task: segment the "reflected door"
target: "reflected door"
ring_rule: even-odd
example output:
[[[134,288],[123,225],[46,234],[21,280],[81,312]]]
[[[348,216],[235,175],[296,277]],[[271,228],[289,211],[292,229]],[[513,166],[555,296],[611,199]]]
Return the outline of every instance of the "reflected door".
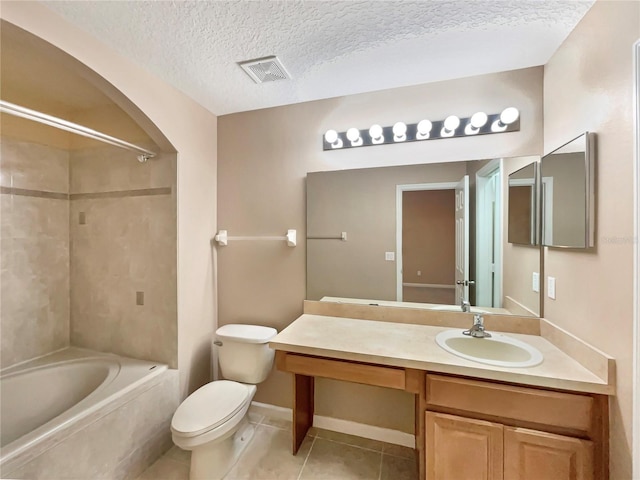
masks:
[[[464,300],[469,301],[469,205],[469,178],[466,174],[456,187],[455,192],[455,262],[456,302],[460,303]]]

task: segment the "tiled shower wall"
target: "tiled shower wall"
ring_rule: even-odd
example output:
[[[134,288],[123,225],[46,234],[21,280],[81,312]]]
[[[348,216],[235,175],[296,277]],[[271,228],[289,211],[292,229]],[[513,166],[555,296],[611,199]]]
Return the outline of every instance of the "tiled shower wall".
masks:
[[[0,313],[1,347],[0,366],[5,367],[64,347],[69,344],[69,284],[69,204],[68,200],[69,182],[69,154],[66,150],[3,138],[0,143],[0,217],[1,221],[0,244]]]
[[[77,346],[162,362],[176,368],[177,360],[176,207],[175,189],[176,169],[175,155],[163,155],[141,165],[132,152],[108,147],[70,152],[71,297],[71,343]]]
[[[2,343],[1,367],[6,366],[71,345],[166,363],[173,367],[177,364],[176,207],[175,187],[176,171],[176,155],[165,155],[140,165],[133,153],[111,147],[67,151],[2,137],[1,146],[1,223],[0,324]]]

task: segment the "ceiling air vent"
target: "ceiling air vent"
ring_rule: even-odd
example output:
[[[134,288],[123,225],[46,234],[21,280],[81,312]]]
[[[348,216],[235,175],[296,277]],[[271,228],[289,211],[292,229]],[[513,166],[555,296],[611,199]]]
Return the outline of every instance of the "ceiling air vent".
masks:
[[[267,57],[241,62],[238,63],[247,74],[258,84],[262,83],[288,79],[291,78],[285,68],[276,56]]]

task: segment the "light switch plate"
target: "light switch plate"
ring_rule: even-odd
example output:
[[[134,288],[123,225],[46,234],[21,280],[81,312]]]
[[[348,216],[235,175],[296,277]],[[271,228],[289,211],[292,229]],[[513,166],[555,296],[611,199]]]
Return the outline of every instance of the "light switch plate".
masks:
[[[555,300],[556,298],[556,278],[554,277],[548,277],[548,281],[547,290],[548,297]]]
[[[385,252],[385,260],[388,261],[394,261],[395,259],[395,252]]]
[[[534,292],[538,292],[538,294],[540,290],[539,277],[539,273],[537,272],[533,272],[532,277],[532,288]]]

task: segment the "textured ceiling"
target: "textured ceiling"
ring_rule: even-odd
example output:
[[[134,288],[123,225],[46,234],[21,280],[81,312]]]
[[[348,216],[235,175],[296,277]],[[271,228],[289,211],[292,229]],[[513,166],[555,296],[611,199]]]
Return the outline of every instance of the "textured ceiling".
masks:
[[[592,5],[593,0],[504,0],[326,1],[44,1],[45,5],[182,91],[217,115],[333,97],[545,64],[573,28]],[[293,77],[289,80],[256,85],[235,62],[277,54]]]

